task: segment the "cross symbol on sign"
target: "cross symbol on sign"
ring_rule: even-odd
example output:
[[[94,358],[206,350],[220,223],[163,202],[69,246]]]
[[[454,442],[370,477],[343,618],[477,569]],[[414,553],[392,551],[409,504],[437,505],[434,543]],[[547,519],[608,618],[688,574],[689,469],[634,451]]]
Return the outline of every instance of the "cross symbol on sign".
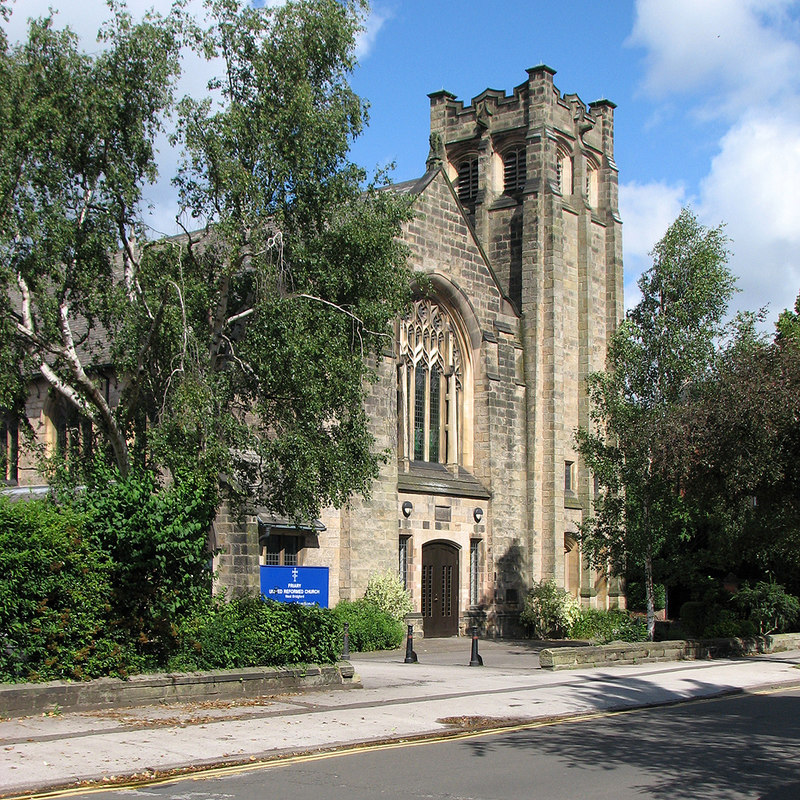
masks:
[[[295,568],[292,570],[292,574],[293,582],[296,582],[297,580],[298,572],[297,568]]]

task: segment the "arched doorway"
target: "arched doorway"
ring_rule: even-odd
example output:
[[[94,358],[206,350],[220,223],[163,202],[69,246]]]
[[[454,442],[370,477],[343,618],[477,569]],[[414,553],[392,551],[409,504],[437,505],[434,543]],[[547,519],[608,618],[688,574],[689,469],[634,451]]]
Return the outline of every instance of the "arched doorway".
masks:
[[[422,574],[421,605],[424,637],[439,637],[454,636],[458,634],[458,619],[459,615],[458,598],[459,556],[458,548],[445,542],[432,542],[422,546]]]

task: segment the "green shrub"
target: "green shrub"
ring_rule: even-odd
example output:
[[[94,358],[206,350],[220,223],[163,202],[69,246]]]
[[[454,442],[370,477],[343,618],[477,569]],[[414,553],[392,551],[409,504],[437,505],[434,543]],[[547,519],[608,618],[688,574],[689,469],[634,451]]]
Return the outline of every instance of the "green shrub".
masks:
[[[402,621],[413,608],[411,598],[401,579],[397,573],[389,572],[375,574],[370,577],[365,594],[364,599],[376,606],[395,619]]]
[[[340,601],[334,609],[334,613],[342,629],[345,622],[349,623],[349,646],[353,652],[364,652],[397,648],[402,644],[404,636],[404,628],[402,623],[366,599],[354,601]]]
[[[642,618],[634,616],[622,609],[602,610],[585,608],[580,610],[579,616],[568,631],[569,638],[576,639],[585,639],[604,644],[614,641],[622,641],[629,642],[646,641],[648,637],[646,621]]]
[[[680,625],[686,635],[698,638],[744,638],[755,635],[758,631],[755,620],[747,619],[747,614],[742,612],[741,607],[734,602],[733,607],[727,607],[720,602],[713,600],[688,601],[682,605],[680,613]]]
[[[76,512],[57,508],[47,501],[12,502],[0,497],[0,667],[0,681],[24,680],[85,679],[106,675],[124,675],[140,666],[133,648],[108,619],[112,593],[112,563],[86,538],[84,517]]]
[[[551,580],[537,584],[529,590],[525,598],[520,618],[522,623],[530,627],[533,637],[537,639],[550,639],[565,638],[580,615],[580,607],[576,599],[563,589],[557,586],[552,578]]]
[[[162,665],[177,646],[176,633],[179,622],[192,616],[206,604],[211,592],[210,554],[207,547],[207,533],[214,514],[216,495],[209,486],[190,477],[167,487],[161,486],[158,477],[147,470],[135,469],[124,479],[114,470],[99,463],[94,466],[86,491],[72,498],[72,505],[84,516],[87,538],[91,537],[110,560],[114,592],[111,600],[113,617],[127,630],[128,639],[135,643],[142,657],[155,668]]]
[[[743,619],[731,609],[720,608],[713,619],[709,621],[702,633],[702,638],[746,638],[755,635],[757,631],[755,624],[747,619]]]
[[[59,507],[49,501],[12,503],[0,497],[0,680],[84,679],[168,668],[186,670],[335,662],[341,651],[341,625],[331,610],[268,602],[251,597],[227,603],[211,599],[206,532],[214,502],[199,483],[187,480],[164,489],[152,474],[139,472],[124,480],[100,467],[93,474],[94,483],[79,495],[62,494]]]
[[[762,582],[758,582],[753,585],[744,584],[735,595],[734,603],[744,617],[751,621],[762,635],[790,630],[800,615],[800,602],[797,597],[786,593],[784,587],[778,584]]]
[[[208,602],[202,612],[181,626],[178,632],[181,648],[169,659],[169,668],[173,670],[192,670],[225,669],[261,666],[279,666],[310,663],[334,663],[342,650],[338,623],[331,610],[291,603],[279,603],[250,596],[227,602],[216,600]]]

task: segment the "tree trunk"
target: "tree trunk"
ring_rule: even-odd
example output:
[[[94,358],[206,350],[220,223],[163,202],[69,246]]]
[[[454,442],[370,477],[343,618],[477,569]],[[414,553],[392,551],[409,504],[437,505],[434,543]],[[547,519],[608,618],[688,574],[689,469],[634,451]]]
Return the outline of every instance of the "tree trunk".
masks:
[[[648,640],[654,641],[655,625],[655,606],[652,559],[652,555],[649,548],[645,558],[645,579],[646,605]]]

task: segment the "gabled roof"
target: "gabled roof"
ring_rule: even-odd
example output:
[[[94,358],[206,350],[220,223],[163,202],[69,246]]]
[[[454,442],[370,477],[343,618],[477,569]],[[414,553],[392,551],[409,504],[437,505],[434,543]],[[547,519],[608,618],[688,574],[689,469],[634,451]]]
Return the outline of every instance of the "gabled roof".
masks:
[[[471,221],[468,213],[459,199],[458,194],[442,165],[438,165],[428,171],[419,178],[392,185],[388,188],[394,192],[416,196],[421,196],[436,178],[441,175],[464,221],[470,236],[482,259],[500,295],[510,305],[517,317],[521,317],[521,311],[516,303],[504,290]]]

